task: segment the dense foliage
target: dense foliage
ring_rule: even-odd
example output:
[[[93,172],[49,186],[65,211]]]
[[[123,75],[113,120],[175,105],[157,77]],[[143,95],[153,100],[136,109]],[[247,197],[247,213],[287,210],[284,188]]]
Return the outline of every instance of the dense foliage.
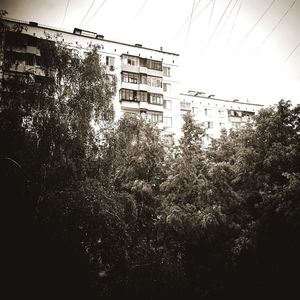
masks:
[[[176,146],[167,147],[161,139],[159,130],[141,118],[126,116],[116,124],[110,123],[113,119],[112,99],[115,89],[115,79],[107,74],[105,67],[100,64],[97,49],[92,49],[84,58],[61,47],[45,41],[38,46],[47,53],[44,67],[48,75],[42,79],[29,74],[11,78],[2,82],[0,112],[0,144],[2,200],[6,234],[3,242],[7,264],[4,270],[11,296],[27,296],[38,299],[52,298],[113,299],[125,298],[138,299],[180,298],[217,299],[228,297],[232,299],[289,298],[297,289],[297,273],[300,267],[300,153],[300,108],[281,100],[277,106],[264,109],[257,116],[253,125],[238,131],[226,132],[207,149],[202,148],[203,128],[188,115],[184,117],[183,136]]]

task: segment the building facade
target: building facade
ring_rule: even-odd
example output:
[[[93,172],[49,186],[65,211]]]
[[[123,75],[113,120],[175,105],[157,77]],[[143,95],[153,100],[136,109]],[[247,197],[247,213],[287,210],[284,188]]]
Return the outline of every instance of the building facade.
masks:
[[[105,39],[103,35],[97,33],[75,28],[73,32],[69,32],[53,28],[46,27],[33,22],[12,21],[7,19],[4,23],[10,28],[2,39],[0,54],[1,67],[0,80],[10,76],[19,76],[24,73],[31,73],[38,77],[45,75],[41,64],[41,53],[37,41],[41,39],[46,39],[51,42],[61,42],[67,47],[78,50],[82,55],[93,45],[98,46],[101,62],[108,67],[108,73],[116,75],[117,81],[117,94],[114,100],[114,107],[117,120],[124,114],[138,114],[150,121],[155,123],[165,136],[176,140],[182,135],[182,115],[189,112],[193,115],[195,119],[206,127],[206,135],[205,144],[209,143],[210,139],[219,137],[222,128],[237,128],[247,122],[251,121],[251,116],[257,112],[262,106],[261,105],[218,99],[211,95],[206,97],[203,93],[196,92],[180,93],[179,88],[179,54],[164,51],[163,48],[155,49],[144,47],[140,44],[133,45]]]
[[[232,100],[217,99],[215,95],[206,95],[202,92],[190,91],[187,93],[180,93],[180,104],[181,116],[189,112],[197,122],[203,125],[205,129],[204,145],[208,146],[212,139],[220,137],[223,128],[228,131],[231,129],[239,129],[253,121],[253,117],[263,106],[263,105],[246,102],[240,102],[238,99]]]

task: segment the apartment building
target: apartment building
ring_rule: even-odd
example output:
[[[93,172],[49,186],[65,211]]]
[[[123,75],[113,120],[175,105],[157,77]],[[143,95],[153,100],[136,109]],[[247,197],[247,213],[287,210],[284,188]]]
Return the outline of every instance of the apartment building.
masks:
[[[222,129],[238,128],[251,121],[252,117],[263,106],[244,102],[217,99],[214,95],[206,95],[200,92],[192,91],[180,94],[178,77],[179,69],[179,54],[164,51],[162,47],[158,49],[144,47],[140,44],[131,44],[105,39],[103,35],[97,33],[76,28],[71,32],[40,25],[34,22],[27,22],[5,19],[5,24],[10,28],[1,39],[2,43],[0,49],[0,81],[10,76],[21,76],[27,73],[34,75],[37,80],[45,76],[41,61],[43,55],[38,46],[38,41],[42,38],[54,43],[61,42],[67,47],[78,50],[82,55],[93,45],[98,46],[101,63],[106,65],[109,73],[117,76],[117,94],[114,100],[114,107],[117,120],[124,114],[139,114],[151,122],[155,122],[166,138],[177,140],[182,134],[182,115],[190,112],[198,122],[202,124],[206,129],[204,144],[208,145],[211,139],[219,137]]]
[[[117,75],[117,94],[114,100],[114,107],[117,120],[124,114],[140,114],[148,120],[157,123],[158,127],[167,135],[172,134],[175,129],[180,131],[180,127],[176,128],[176,122],[172,118],[173,114],[179,116],[179,99],[178,80],[179,54],[164,51],[162,47],[155,49],[144,47],[140,44],[133,45],[105,39],[103,35],[77,28],[70,32],[44,26],[34,22],[28,22],[15,21],[6,19],[5,24],[12,29],[5,33],[5,41],[1,48],[2,61],[0,77],[4,78],[8,76],[18,76],[25,72],[40,76],[44,75],[41,65],[41,53],[37,43],[38,39],[45,39],[55,42],[61,42],[68,47],[78,50],[83,55],[91,46],[95,45],[99,47],[99,52],[102,63],[107,66],[109,73]]]
[[[197,122],[203,125],[205,129],[204,144],[207,147],[213,138],[219,138],[221,134],[222,129],[230,130],[231,129],[238,129],[253,121],[253,117],[263,106],[263,105],[246,102],[242,102],[237,99],[231,100],[217,99],[215,95],[206,95],[205,93],[196,91],[190,91],[187,93],[180,93],[180,108],[181,116],[189,112]]]

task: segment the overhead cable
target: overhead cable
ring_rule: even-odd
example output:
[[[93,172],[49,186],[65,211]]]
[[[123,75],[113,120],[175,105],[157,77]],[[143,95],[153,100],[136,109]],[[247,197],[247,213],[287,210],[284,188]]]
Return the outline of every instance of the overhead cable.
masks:
[[[236,14],[235,17],[234,21],[232,25],[231,30],[226,43],[226,49],[229,44],[231,38],[233,34],[236,24],[241,8],[243,1],[244,0],[240,0],[240,3]]]
[[[215,2],[215,0],[210,0],[204,8],[193,18],[193,22],[194,21],[208,8],[212,2]],[[214,8],[214,3],[213,6]]]
[[[103,0],[103,1],[96,11],[94,13],[90,19],[84,24],[87,25],[91,22],[91,21],[97,14],[99,11],[103,6],[107,0]]]
[[[290,58],[291,56],[292,58],[292,56],[296,51],[299,47],[300,45],[300,40],[298,43],[294,48],[289,54],[285,60],[283,64],[283,65],[287,63]]]
[[[232,2],[232,0],[230,0],[222,14],[222,15],[217,24],[213,32],[205,46],[201,52],[201,58],[202,56],[205,52],[206,50],[209,46],[221,23],[229,7]]]
[[[82,25],[85,19],[89,13],[94,4],[96,0],[93,0],[93,1],[89,7],[87,11],[80,24],[80,27]]]
[[[272,0],[272,1],[269,5],[264,11],[263,13],[251,28],[244,37],[238,46],[235,50],[236,51],[240,48],[247,39],[249,36],[253,31],[259,23],[271,8],[276,1],[277,0]]]
[[[212,8],[211,11],[208,24],[208,29],[210,26],[211,22],[214,10],[215,4],[215,0],[213,0]]]
[[[255,56],[260,49],[270,37],[277,28],[281,23],[287,15],[291,10],[297,1],[298,0],[294,0],[289,7],[281,17],[269,33],[253,53],[253,56]]]
[[[191,23],[193,14],[195,7],[195,0],[193,0],[192,10],[190,16],[190,20],[187,33],[187,37],[186,39],[188,42],[188,39],[190,31]]]
[[[61,27],[63,27],[65,20],[67,12],[69,5],[70,0],[68,0],[66,6],[66,8],[64,14],[63,21],[62,19]]]
[[[190,13],[183,24],[182,25],[177,32],[177,35],[181,30],[182,32],[182,30],[191,18],[192,17],[192,13]],[[195,11],[202,0],[198,0],[198,1],[195,6],[194,10],[191,12],[194,12]]]
[[[145,0],[141,7],[135,16],[134,19],[137,18],[142,11],[146,5],[148,1],[149,0]]]
[[[217,37],[222,31],[222,30],[226,25],[226,24],[230,17],[235,7],[239,0],[236,0],[236,1],[231,9],[231,10],[227,16],[224,22],[222,27],[217,34]]]

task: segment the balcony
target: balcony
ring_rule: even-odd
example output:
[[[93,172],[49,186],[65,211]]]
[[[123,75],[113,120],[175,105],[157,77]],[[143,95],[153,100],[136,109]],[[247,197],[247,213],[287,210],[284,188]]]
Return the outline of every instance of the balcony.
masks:
[[[37,47],[33,46],[31,46],[27,45],[26,48],[26,53],[28,53],[36,55],[40,55],[40,51]]]
[[[242,122],[242,118],[240,117],[234,116],[230,116],[229,119],[230,122],[238,123]]]
[[[191,103],[187,102],[180,102],[180,109],[182,110],[186,110],[190,111],[191,109]]]
[[[136,73],[140,73],[140,67],[135,65],[122,64],[121,67],[121,71],[131,72]]]
[[[121,100],[121,109],[124,110],[128,110],[133,111],[131,110],[138,111],[139,111],[140,107],[139,102],[129,101],[125,100]]]
[[[121,88],[133,90],[140,90],[140,89],[140,85],[139,84],[124,82],[121,83]],[[141,89],[141,90],[145,90],[146,89]]]

